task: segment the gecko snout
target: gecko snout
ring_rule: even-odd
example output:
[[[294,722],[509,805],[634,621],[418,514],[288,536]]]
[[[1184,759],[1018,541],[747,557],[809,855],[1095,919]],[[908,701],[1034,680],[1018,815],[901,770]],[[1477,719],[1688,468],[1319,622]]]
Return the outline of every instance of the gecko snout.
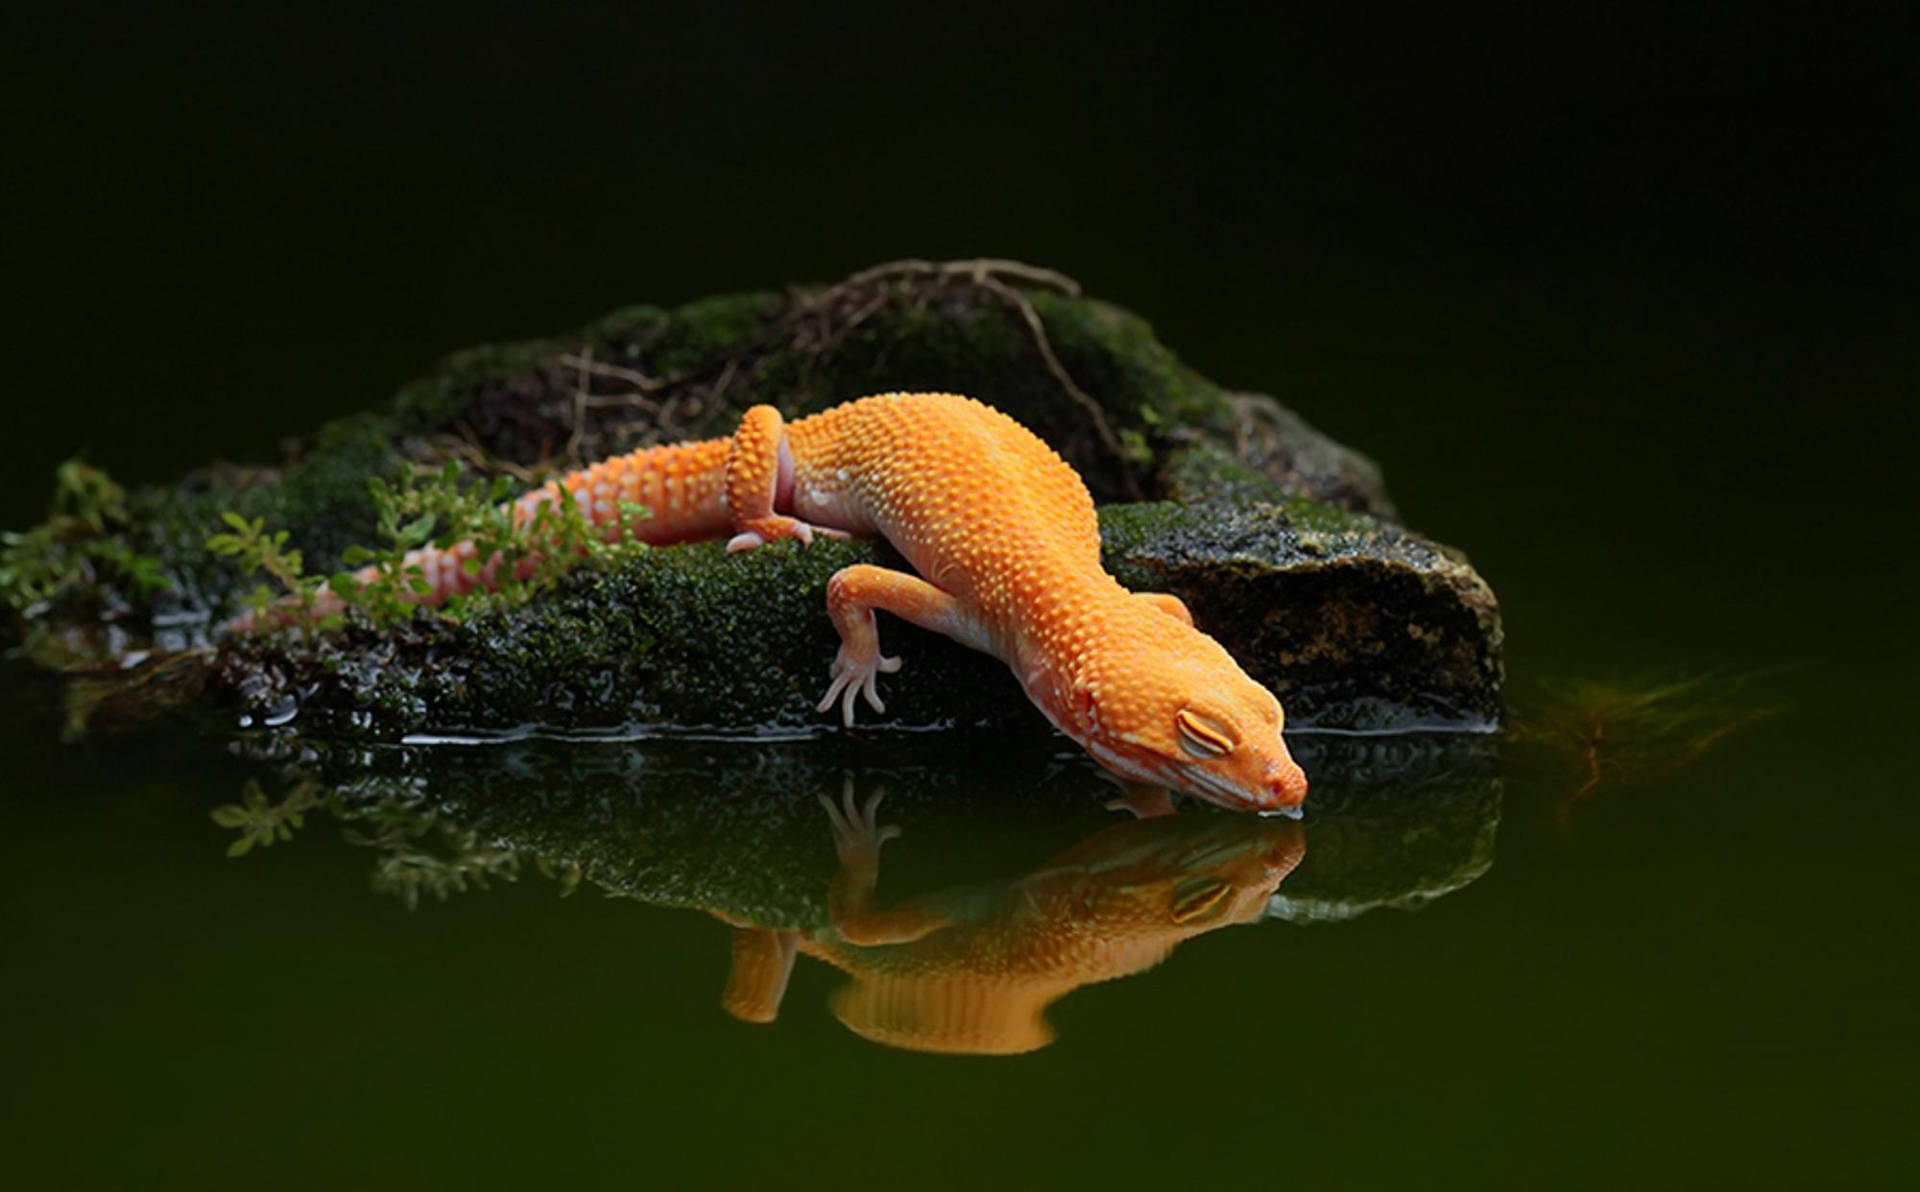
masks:
[[[1260,805],[1261,812],[1285,814],[1297,818],[1308,791],[1308,781],[1302,768],[1290,758],[1283,756],[1270,765],[1266,773],[1265,796]]]

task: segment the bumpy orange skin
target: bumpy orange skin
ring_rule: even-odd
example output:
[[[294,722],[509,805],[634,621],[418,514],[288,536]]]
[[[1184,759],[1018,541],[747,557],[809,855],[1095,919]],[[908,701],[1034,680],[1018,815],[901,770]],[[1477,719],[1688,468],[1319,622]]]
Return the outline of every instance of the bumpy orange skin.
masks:
[[[1092,498],[1074,470],[1036,436],[1002,413],[969,398],[943,394],[890,394],[859,400],[787,426],[795,468],[791,510],[797,518],[888,539],[945,602],[905,585],[897,607],[883,590],[866,602],[995,654],[1012,667],[1035,704],[1060,729],[1121,777],[1164,785],[1229,806],[1282,812],[1300,807],[1307,781],[1283,744],[1281,705],[1212,639],[1194,628],[1172,598],[1130,594],[1101,568],[1098,528]],[[1182,710],[1201,716],[1228,744],[1225,753],[1196,752],[1177,727]]]
[[[917,576],[866,565],[845,568],[830,583],[827,605],[843,641],[823,710],[838,702],[849,725],[859,696],[883,711],[877,679],[901,664],[880,654],[874,610],[884,610],[1003,659],[1050,721],[1121,778],[1167,786],[1230,807],[1294,813],[1305,797],[1308,783],[1281,740],[1281,706],[1168,596],[1129,593],[1102,569],[1095,506],[1079,475],[1046,444],[1005,414],[967,397],[949,394],[888,394],[863,399],[787,424],[766,405],[749,410],[734,438],[643,450],[576,472],[516,502],[526,517],[563,484],[595,522],[617,527],[618,502],[634,501],[654,511],[636,530],[647,542],[677,542],[735,533],[730,549],[751,549],[786,536],[810,541],[814,532],[884,537],[912,564]],[[435,601],[492,579],[492,565],[467,576],[454,552],[419,552]]]
[[[1161,962],[1185,939],[1262,916],[1270,898],[1306,853],[1303,829],[1296,822],[1213,817],[1114,824],[1016,881],[923,894],[886,909],[874,902],[880,843],[897,830],[876,824],[877,796],[862,811],[848,793],[839,810],[826,800],[843,866],[828,898],[832,927],[814,931],[758,927],[732,920],[733,960],[721,1004],[735,1017],[760,1024],[776,1020],[798,954],[811,956],[843,971],[853,980],[833,996],[833,1013],[850,1029],[877,1042],[918,1051],[1012,1055],[1046,1045],[1053,1037],[1045,1012],[1052,1003],[1080,986],[1139,973]]]

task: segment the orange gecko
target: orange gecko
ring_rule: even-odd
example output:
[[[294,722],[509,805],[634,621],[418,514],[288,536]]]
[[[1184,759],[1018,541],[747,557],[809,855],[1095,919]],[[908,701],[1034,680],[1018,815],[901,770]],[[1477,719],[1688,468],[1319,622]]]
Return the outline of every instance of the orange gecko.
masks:
[[[881,653],[874,610],[882,610],[1002,659],[1051,723],[1121,779],[1166,787],[1229,807],[1298,815],[1308,780],[1282,741],[1282,705],[1194,623],[1185,605],[1174,595],[1128,592],[1102,568],[1094,501],[1073,468],[1012,417],[958,394],[890,394],[858,400],[788,423],[773,406],[753,406],[731,438],[643,449],[567,475],[518,499],[515,512],[528,519],[564,486],[594,522],[620,533],[620,504],[633,501],[652,511],[636,534],[654,544],[716,538],[731,532],[729,551],[753,549],[788,537],[809,545],[815,533],[883,537],[909,561],[918,575],[861,563],[837,571],[827,587],[827,609],[842,639],[820,711],[838,704],[849,726],[859,698],[884,713],[877,679],[902,663]],[[493,581],[497,558],[471,575],[463,566],[474,547],[413,552],[432,589],[420,599],[429,604]]]
[[[768,1023],[777,1018],[798,953],[826,962],[852,978],[832,999],[833,1012],[848,1028],[871,1040],[914,1051],[1014,1055],[1044,1046],[1053,1038],[1045,1013],[1050,1004],[1083,985],[1125,977],[1158,965],[1186,938],[1259,919],[1276,889],[1305,855],[1303,825],[1286,820],[1214,816],[1159,817],[1111,825],[1017,880],[923,894],[886,909],[875,904],[880,845],[899,830],[876,824],[877,794],[859,807],[848,790],[838,808],[824,796],[842,866],[828,894],[832,927],[810,931],[759,926],[722,916],[732,927],[732,963],[722,1005],[745,1022]]]

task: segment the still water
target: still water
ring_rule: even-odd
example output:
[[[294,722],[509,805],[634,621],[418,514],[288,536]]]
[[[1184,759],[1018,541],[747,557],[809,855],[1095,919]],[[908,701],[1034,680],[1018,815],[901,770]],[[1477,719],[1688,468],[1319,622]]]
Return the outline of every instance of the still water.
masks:
[[[1864,411],[1907,388],[1900,358],[1871,355],[1871,294],[1792,332],[1827,353],[1781,378],[1758,324],[1715,353],[1648,332],[1671,307],[1567,341],[1467,335],[1444,368],[1420,359],[1289,381],[1298,403],[1380,452],[1409,521],[1467,546],[1504,601],[1513,716],[1498,736],[1292,738],[1315,788],[1299,824],[1184,808],[1178,819],[1135,821],[1081,756],[1032,740],[854,733],[801,741],[522,741],[343,751],[298,736],[182,725],[61,745],[57,691],[12,662],[0,682],[0,903],[7,915],[0,985],[0,1133],[22,1187],[520,1187],[537,1185],[1054,1187],[1908,1185],[1915,1166],[1911,552],[1895,549],[1903,515]],[[1431,392],[1448,416],[1420,417],[1354,395]],[[1799,388],[1842,402],[1818,420],[1789,407]],[[1672,400],[1623,407],[1635,387]],[[276,838],[229,857],[251,830]]]
[[[1900,812],[1868,788],[1849,792],[1844,816],[1808,800],[1806,745],[1741,689],[1712,719],[1731,735],[1698,755],[1627,717],[1601,763],[1553,738],[1298,736],[1296,751],[1318,781],[1303,823],[1207,811],[1144,821],[1103,805],[1117,792],[1071,752],[931,736],[800,742],[523,742],[333,753],[270,736],[56,744],[42,689],[14,682],[9,749],[17,777],[3,805],[7,1131],[31,1186],[519,1186],[568,1182],[724,1186],[894,1180],[925,1186],[1515,1184],[1589,1184],[1652,1175],[1872,1178],[1908,1147],[1910,949],[1885,919],[1905,898]],[[277,839],[228,856],[253,831]]]
[[[1122,1188],[1915,1186],[1916,1121],[1913,441],[1912,108],[1859,64],[1912,57],[1854,17],[1821,13],[1817,35],[1674,7],[1674,28],[1581,18],[1558,41],[1527,20],[1355,15],[1353,38],[1316,40],[1306,6],[1283,38],[1065,20],[1051,35],[983,21],[970,48],[931,50],[962,10],[927,7],[928,29],[846,28],[794,7],[789,30],[709,6],[650,6],[703,28],[620,32],[601,20],[423,19],[417,40],[328,16],[258,41],[171,9],[90,20],[83,5],[22,9],[45,30],[5,73],[23,89],[5,193],[9,281],[33,308],[13,321],[0,527],[35,521],[53,465],[79,449],[127,483],[164,483],[211,458],[270,460],[275,441],[372,402],[458,345],[563,329],[622,304],[819,280],[897,256],[1019,255],[1145,315],[1190,364],[1227,385],[1275,393],[1324,430],[1377,456],[1410,526],[1465,549],[1503,600],[1514,724],[1494,738],[1293,738],[1315,785],[1302,823],[1209,813],[1136,823],[1082,758],[1027,741],[857,734],[786,743],[539,741],[337,754],[312,741],[189,726],[62,745],[56,692],[15,663],[0,664],[0,1172],[9,1188],[909,1187]],[[291,837],[227,856],[250,827]]]

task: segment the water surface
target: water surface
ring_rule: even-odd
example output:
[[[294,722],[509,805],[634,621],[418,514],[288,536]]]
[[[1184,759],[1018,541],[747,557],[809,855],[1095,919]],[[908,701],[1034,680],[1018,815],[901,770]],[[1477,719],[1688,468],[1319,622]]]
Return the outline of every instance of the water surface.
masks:
[[[1441,1164],[1464,1183],[1521,1182],[1574,1161],[1593,1182],[1662,1172],[1883,1173],[1903,1115],[1909,955],[1881,924],[1900,896],[1903,848],[1892,803],[1856,791],[1845,816],[1813,813],[1789,782],[1803,754],[1787,735],[1753,730],[1674,773],[1639,773],[1558,813],[1586,777],[1572,753],[1470,740],[1299,738],[1299,752],[1322,781],[1304,823],[1206,812],[1144,822],[1100,806],[1115,791],[1072,755],[939,741],[569,744],[382,750],[346,761],[255,736],[233,753],[195,739],[61,748],[38,733],[11,753],[31,778],[5,801],[8,1119],[40,1180],[120,1186],[482,1184],[646,1178],[713,1186],[899,1177],[932,1184],[1046,1186],[1087,1178],[1125,1187],[1274,1168],[1310,1182],[1373,1183]],[[834,831],[821,803],[885,793],[876,820],[905,830],[882,849],[875,907],[908,942],[833,943]],[[226,857],[239,832],[209,818],[248,784],[308,807],[291,840]],[[782,935],[801,941],[789,984],[770,998],[754,954]],[[792,1167],[834,1138],[835,1172]],[[1755,1123],[1792,1111],[1762,1157]]]

